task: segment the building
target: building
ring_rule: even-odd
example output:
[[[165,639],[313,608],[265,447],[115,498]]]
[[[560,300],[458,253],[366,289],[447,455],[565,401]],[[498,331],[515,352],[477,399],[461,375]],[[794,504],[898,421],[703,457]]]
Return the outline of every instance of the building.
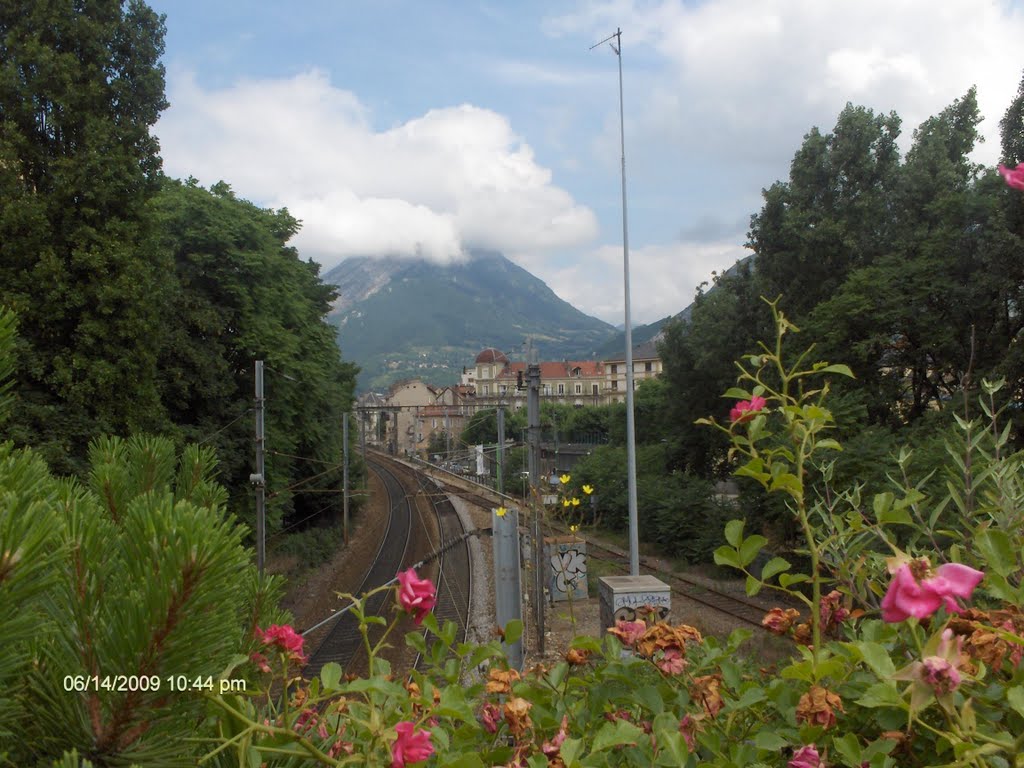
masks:
[[[466,368],[462,378],[463,385],[474,387],[474,409],[493,408],[500,404],[508,405],[515,410],[526,406],[526,377],[528,365],[524,362],[512,362],[497,349],[488,348],[479,353],[472,367]],[[541,397],[543,401],[580,406],[578,407],[604,404],[603,389],[605,378],[602,363],[595,361],[566,361],[539,363],[541,375]]]
[[[633,348],[633,360],[634,390],[643,380],[655,378],[662,373],[662,364],[655,341],[650,341]],[[626,389],[626,363],[624,353],[622,357],[610,358],[602,362],[606,402],[624,402]]]

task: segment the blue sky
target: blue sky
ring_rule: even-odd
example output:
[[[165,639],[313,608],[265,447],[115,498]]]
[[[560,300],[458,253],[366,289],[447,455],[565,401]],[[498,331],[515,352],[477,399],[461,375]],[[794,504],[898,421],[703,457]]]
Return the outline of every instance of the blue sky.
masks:
[[[998,119],[1016,92],[1024,64],[1017,41],[1024,39],[1024,18],[1019,4],[994,0],[727,0],[452,2],[412,0],[149,0],[167,18],[166,63],[170,106],[157,125],[167,174],[197,177],[203,185],[226,180],[239,195],[266,207],[286,207],[305,223],[294,244],[328,269],[350,255],[420,254],[444,263],[475,247],[496,248],[546,281],[558,294],[584,311],[616,324],[623,320],[617,59],[607,46],[589,52],[589,46],[622,27],[633,322],[641,324],[680,310],[691,301],[697,284],[741,258],[750,216],[759,209],[761,189],[786,176],[793,154],[812,125],[829,131],[846,101],[902,116],[904,151],[916,125],[976,84],[988,141],[975,152],[976,161],[994,165],[998,156]]]

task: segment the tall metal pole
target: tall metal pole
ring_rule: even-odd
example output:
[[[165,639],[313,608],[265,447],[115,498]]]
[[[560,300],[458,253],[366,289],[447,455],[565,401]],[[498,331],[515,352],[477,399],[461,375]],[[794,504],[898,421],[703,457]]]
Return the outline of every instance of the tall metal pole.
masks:
[[[626,170],[624,132],[624,109],[621,40],[621,27],[615,33],[591,48],[615,38],[617,43],[610,44],[618,59],[619,79],[621,168],[623,239],[624,310],[626,360],[627,472],[630,554],[630,575],[639,575],[638,518],[637,505],[635,434],[634,407],[634,379],[631,322],[626,180]]]
[[[527,410],[528,414],[528,465],[531,488],[536,493],[540,486],[540,366],[531,361],[527,369],[528,387]],[[539,499],[534,499],[533,510],[532,556],[534,572],[535,618],[537,633],[537,650],[542,656],[545,651],[545,630],[544,626],[545,612],[543,593],[544,578],[542,573],[543,555],[543,543],[540,519],[541,508]]]
[[[498,438],[497,453],[497,483],[496,485],[498,493],[503,493],[503,472],[504,450],[505,436],[504,413],[504,405],[499,405],[497,409],[497,434]]]
[[[349,543],[349,412],[343,413],[343,532],[345,545]]]
[[[259,574],[263,574],[265,563],[266,522],[265,505],[265,463],[264,454],[265,446],[264,399],[264,360],[256,360],[255,365],[255,472],[250,479],[255,487],[256,524],[257,565]]]

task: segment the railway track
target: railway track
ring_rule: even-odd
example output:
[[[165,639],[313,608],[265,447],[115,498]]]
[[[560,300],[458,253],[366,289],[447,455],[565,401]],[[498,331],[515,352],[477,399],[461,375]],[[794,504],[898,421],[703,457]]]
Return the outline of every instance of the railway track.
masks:
[[[464,642],[467,637],[472,607],[472,565],[468,541],[464,540],[465,529],[461,519],[448,497],[431,478],[417,471],[416,478],[425,496],[429,499],[437,519],[440,541],[438,561],[437,592],[437,603],[434,613],[441,627],[448,621],[454,621],[458,627],[457,642]],[[425,633],[428,649],[437,639]],[[413,667],[420,670],[423,660],[418,654]]]
[[[389,518],[386,531],[372,563],[354,594],[360,595],[390,581],[401,568],[407,554],[412,536],[413,506],[411,495],[407,493],[398,477],[381,462],[367,458],[367,464],[382,479],[389,498]],[[362,648],[362,637],[355,616],[349,611],[337,618],[317,648],[309,657],[304,673],[307,678],[319,674],[323,665],[329,662],[338,662],[346,671],[351,667]],[[382,616],[386,615],[389,593],[385,591],[370,598],[366,607],[369,614]]]

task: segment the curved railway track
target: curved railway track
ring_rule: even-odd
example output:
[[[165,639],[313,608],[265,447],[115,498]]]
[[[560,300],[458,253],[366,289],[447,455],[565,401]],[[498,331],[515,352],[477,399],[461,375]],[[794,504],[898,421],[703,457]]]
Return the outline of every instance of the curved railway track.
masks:
[[[362,581],[354,594],[360,595],[390,581],[401,568],[406,556],[412,535],[413,501],[396,475],[379,462],[367,458],[367,464],[382,479],[389,498],[389,518],[386,530],[376,554]],[[318,675],[323,665],[329,662],[337,662],[347,670],[362,648],[362,639],[355,616],[350,612],[345,612],[335,621],[315,652],[310,655],[304,672],[307,677]],[[369,599],[367,606],[368,613],[375,615],[385,615],[388,593],[385,591]]]

